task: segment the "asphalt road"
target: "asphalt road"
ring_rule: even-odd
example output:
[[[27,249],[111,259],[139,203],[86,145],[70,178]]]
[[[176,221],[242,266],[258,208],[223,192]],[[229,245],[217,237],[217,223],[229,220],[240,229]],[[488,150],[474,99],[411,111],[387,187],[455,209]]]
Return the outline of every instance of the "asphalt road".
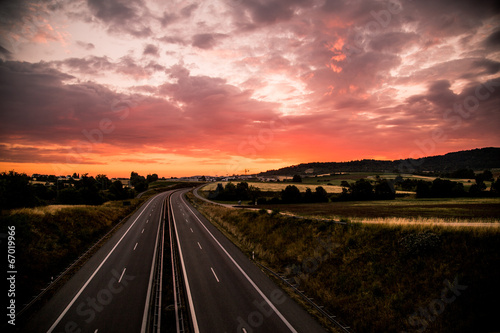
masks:
[[[257,332],[326,332],[308,313],[289,297],[235,246],[183,198],[183,191],[172,194],[170,201],[180,249],[181,261],[186,280],[188,303],[193,319],[195,332],[244,332],[248,333]]]
[[[169,192],[164,192],[152,198],[142,205],[99,251],[65,284],[43,308],[28,321],[23,331],[28,332],[89,332],[93,333],[104,332],[140,332],[143,325],[154,252],[164,201]]]

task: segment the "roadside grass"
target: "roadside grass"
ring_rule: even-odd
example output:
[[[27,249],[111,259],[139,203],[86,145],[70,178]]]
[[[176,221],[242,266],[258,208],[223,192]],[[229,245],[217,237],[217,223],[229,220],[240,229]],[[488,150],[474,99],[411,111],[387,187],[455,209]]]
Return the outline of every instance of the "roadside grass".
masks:
[[[260,210],[256,211],[230,209],[204,202],[188,193],[188,197],[203,214],[249,256],[254,252],[256,260],[295,281],[306,294],[352,327],[354,332],[424,332],[472,332],[493,331],[498,328],[498,300],[500,296],[500,233],[500,229],[463,227],[459,229],[443,226],[403,225],[371,225],[352,223],[341,225],[329,222],[300,219]],[[442,296],[446,280],[453,284],[456,278],[459,285],[468,286],[453,301],[437,311],[433,306]],[[454,293],[448,292],[450,298]]]
[[[16,299],[19,305],[19,309],[49,283],[52,278],[56,278],[63,270],[126,216],[137,208],[146,198],[126,200],[131,204],[124,206],[122,201],[112,201],[99,206],[73,205],[55,205],[32,208],[17,209],[4,213],[0,218],[0,232],[6,233],[7,226],[15,226],[16,234],[16,265],[18,273],[16,283]]]

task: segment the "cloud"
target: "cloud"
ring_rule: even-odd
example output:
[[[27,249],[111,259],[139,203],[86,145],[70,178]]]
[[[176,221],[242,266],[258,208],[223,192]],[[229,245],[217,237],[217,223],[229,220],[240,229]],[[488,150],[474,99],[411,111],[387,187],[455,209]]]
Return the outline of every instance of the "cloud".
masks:
[[[500,30],[497,30],[488,36],[484,42],[485,46],[489,48],[497,49],[500,48]]]
[[[0,44],[0,59],[7,60],[11,59],[12,53],[8,50],[2,46]]]
[[[295,14],[295,10],[302,7],[309,7],[313,5],[313,1],[305,0],[274,0],[270,1],[242,1],[240,6],[237,8],[245,8],[250,11],[250,15],[254,24],[272,24],[277,22],[290,20]]]
[[[87,0],[88,7],[93,15],[102,22],[107,25],[109,33],[126,33],[138,38],[144,38],[152,35],[152,31],[149,23],[153,18],[150,13],[145,1],[139,0],[128,1],[118,0],[101,1],[99,0]]]
[[[156,46],[152,44],[147,44],[144,49],[143,51],[143,55],[150,55],[156,57],[160,56],[159,55],[159,48]]]
[[[161,72],[165,71],[165,67],[154,61],[144,62],[140,60],[137,60],[130,56],[124,56],[114,63],[107,57],[88,56],[83,58],[70,58],[60,61],[51,62],[51,65],[54,65],[61,69],[66,69],[71,72],[89,75],[104,75],[105,72],[113,72],[137,80],[145,78],[148,78],[156,72]],[[149,50],[146,54],[151,54],[154,50]]]
[[[210,49],[216,46],[216,45],[221,38],[224,38],[228,36],[224,34],[210,33],[204,33],[202,34],[197,34],[193,36],[192,41],[192,46],[194,46],[203,49]]]
[[[81,41],[76,41],[76,45],[77,45],[82,48],[88,51],[91,50],[95,49],[95,45],[92,43],[88,43]]]

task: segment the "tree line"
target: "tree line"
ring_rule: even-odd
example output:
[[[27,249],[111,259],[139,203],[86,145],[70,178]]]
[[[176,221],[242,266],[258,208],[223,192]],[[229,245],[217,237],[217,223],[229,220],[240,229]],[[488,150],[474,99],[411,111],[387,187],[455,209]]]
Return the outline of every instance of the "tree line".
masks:
[[[158,175],[154,174],[146,177],[142,176],[135,172],[131,172],[130,183],[133,188],[125,188],[120,180],[111,181],[106,175],[100,174],[95,177],[84,174],[82,176],[75,174],[67,180],[60,180],[55,176],[43,176],[38,179],[44,181],[54,184],[47,186],[43,184],[30,184],[31,178],[24,173],[18,173],[14,171],[0,173],[0,209],[8,209],[24,207],[32,207],[50,204],[75,204],[98,205],[111,200],[122,200],[133,198],[139,193],[147,190],[150,183],[158,180]]]
[[[259,188],[249,185],[245,182],[241,182],[236,185],[230,182],[224,186],[219,183],[215,191],[210,194],[208,198],[226,201],[237,201],[250,200],[251,204],[312,203],[335,201],[391,200],[396,199],[396,190],[416,192],[416,198],[439,198],[462,197],[487,197],[500,196],[500,177],[494,180],[491,171],[487,170],[474,175],[475,183],[466,190],[463,183],[446,179],[437,178],[432,181],[419,180],[410,178],[404,179],[400,175],[392,180],[384,179],[378,176],[372,181],[365,179],[360,179],[350,183],[344,179],[341,183],[342,190],[340,194],[329,193],[319,185],[314,191],[309,188],[302,192],[294,185],[289,185],[279,192],[262,192]],[[300,176],[294,176],[292,182],[301,183]],[[486,182],[491,182],[490,190],[487,190]]]

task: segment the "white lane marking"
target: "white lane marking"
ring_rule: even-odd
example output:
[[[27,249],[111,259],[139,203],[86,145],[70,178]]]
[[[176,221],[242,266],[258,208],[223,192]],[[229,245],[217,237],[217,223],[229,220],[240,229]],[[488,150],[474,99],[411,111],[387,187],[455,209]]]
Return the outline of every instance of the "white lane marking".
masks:
[[[125,267],[121,275],[120,276],[119,281],[118,279],[118,283],[120,283],[126,270],[126,267]]]
[[[146,222],[147,224],[149,220],[147,220]]]
[[[96,333],[98,332],[98,329],[97,329],[93,332]]]
[[[242,331],[245,333],[247,333],[247,330],[244,328],[242,328]]]
[[[199,333],[199,329],[193,302],[187,274],[181,248],[180,241],[177,242],[178,245],[179,255],[181,261],[181,265],[183,273],[188,301],[190,309],[194,332]],[[172,214],[172,218],[175,226],[176,223],[173,209],[172,200],[173,194],[170,197],[170,207]],[[179,236],[178,233],[177,228],[174,228],[177,240],[179,240]]]
[[[131,225],[122,236],[108,254],[82,287],[67,306],[46,333],[51,333],[59,323],[61,320],[69,310],[70,307],[74,304],[76,300],[80,295],[107,260],[111,255],[122,240],[127,234],[131,228],[135,225],[136,222],[146,209],[152,202],[154,200],[151,200],[137,217]]]
[[[211,267],[212,272],[215,277],[215,279],[218,281],[216,282],[220,282],[213,268]]]
[[[141,233],[143,233],[145,229],[142,229]]]
[[[258,287],[255,283],[246,273],[241,267],[220,243],[193,211],[187,204],[184,200],[182,196],[180,196],[181,200],[184,204],[191,212],[204,228],[210,235],[223,251],[240,271],[243,275],[260,295],[264,299],[283,322],[290,330],[290,331],[294,333],[298,333],[275,306],[267,297]]]
[[[194,232],[192,228],[191,227],[190,230],[193,234]]]
[[[197,243],[200,249],[202,249],[202,247],[198,241]]]
[[[137,247],[138,243],[136,243],[133,250],[135,251],[136,247]]]

